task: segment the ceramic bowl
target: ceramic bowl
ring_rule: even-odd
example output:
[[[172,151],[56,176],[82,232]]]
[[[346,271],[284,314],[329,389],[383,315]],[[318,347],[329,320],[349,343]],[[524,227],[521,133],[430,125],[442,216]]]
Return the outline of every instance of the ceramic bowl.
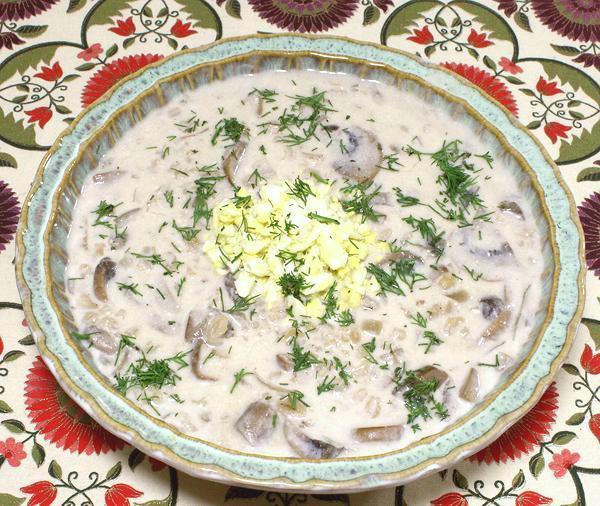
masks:
[[[128,77],[76,118],[47,154],[38,171],[24,209],[17,238],[17,278],[26,316],[43,358],[65,391],[102,426],[142,451],[192,475],[222,482],[261,488],[329,492],[350,492],[401,484],[449,466],[489,444],[532,407],[551,380],[569,349],[581,313],[583,268],[581,236],[572,199],[555,166],[543,148],[506,109],[470,83],[447,70],[423,62],[413,56],[375,45],[338,38],[279,35],[224,40],[206,47],[179,52]],[[272,457],[243,453],[184,435],[118,394],[89,364],[70,335],[74,329],[65,290],[66,242],[73,210],[86,175],[127,129],[153,110],[183,92],[229,76],[272,70],[311,69],[320,71],[353,73],[367,79],[377,79],[420,95],[452,113],[456,121],[466,122],[511,169],[531,204],[544,239],[539,255],[546,269],[540,281],[545,297],[536,317],[534,334],[513,369],[506,373],[493,392],[462,419],[441,432],[396,451],[372,456],[323,460]]]

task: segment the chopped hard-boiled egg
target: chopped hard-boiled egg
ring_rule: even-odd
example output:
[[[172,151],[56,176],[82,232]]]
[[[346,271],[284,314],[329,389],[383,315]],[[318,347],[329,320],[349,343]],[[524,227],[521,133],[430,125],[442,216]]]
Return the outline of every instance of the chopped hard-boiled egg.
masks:
[[[265,184],[257,194],[250,194],[245,188],[237,189],[236,198],[222,202],[214,209],[211,227],[203,249],[222,275],[230,271],[234,276],[236,290],[240,298],[261,295],[269,308],[279,304],[293,305],[306,315],[317,318],[323,317],[327,310],[327,299],[335,298],[338,309],[342,311],[357,306],[365,295],[373,296],[378,292],[377,282],[367,273],[366,264],[380,260],[389,247],[386,243],[377,239],[376,234],[358,216],[346,213],[337,198],[331,193],[329,184],[318,183],[306,194],[299,194],[284,184]]]

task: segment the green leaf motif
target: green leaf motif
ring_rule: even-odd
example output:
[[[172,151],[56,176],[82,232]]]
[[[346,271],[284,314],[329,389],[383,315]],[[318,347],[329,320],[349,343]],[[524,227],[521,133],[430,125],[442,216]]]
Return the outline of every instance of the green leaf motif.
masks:
[[[43,464],[43,463],[45,459],[45,451],[43,447],[38,443],[36,442],[33,446],[31,452],[32,457],[38,468],[39,467]]]
[[[536,479],[543,470],[545,466],[545,460],[542,454],[538,453],[531,458],[528,466],[531,473]]]
[[[85,6],[87,0],[70,0],[67,9],[67,13],[75,12]]]
[[[588,167],[579,172],[577,178],[577,182],[588,181],[600,181],[600,166],[591,166],[593,167]],[[600,342],[600,338],[595,344],[596,349],[598,349]]]
[[[552,437],[551,442],[556,445],[563,445],[567,444],[576,437],[576,433],[569,431],[559,431]]]
[[[539,128],[541,125],[541,121],[537,120],[535,120],[527,124],[527,128],[531,130],[533,130]]]
[[[571,57],[580,54],[580,50],[578,48],[571,46],[563,46],[551,44],[551,47],[560,54],[562,55]]]
[[[89,27],[97,25],[102,25],[113,24],[112,18],[119,15],[123,11],[130,8],[134,1],[135,0],[112,0],[108,2],[97,2],[88,13],[84,21],[82,28],[83,32],[86,33]]]
[[[0,363],[12,362],[20,357],[25,354],[23,351],[17,350],[11,350],[5,354],[2,360]]]
[[[62,478],[63,472],[61,466],[54,460],[52,460],[48,468],[48,472],[50,476],[56,479],[60,479]]]
[[[25,149],[48,149],[44,146],[40,146],[36,141],[35,136],[35,131],[33,125],[30,125],[26,127],[24,125],[23,119],[16,120],[14,117],[12,112],[10,112],[5,116],[1,107],[0,110],[0,139],[14,146]],[[2,75],[2,69],[0,69],[0,75]]]
[[[517,57],[517,44],[516,37],[510,26],[499,14],[492,10],[485,7],[479,3],[467,0],[450,1],[449,5],[455,8],[458,7],[473,16],[475,21],[481,24],[483,30],[490,32],[490,37],[494,39],[506,41],[510,42],[513,47],[513,53],[512,58],[514,61]]]
[[[574,365],[569,363],[565,363],[564,365],[563,363],[562,369],[566,372],[571,375],[578,376],[579,372],[578,368]]]
[[[121,463],[120,461],[108,470],[105,477],[107,481],[113,480],[114,479],[118,477],[121,473],[122,468]]]
[[[517,489],[521,487],[522,487],[525,482],[525,478],[524,474],[522,470],[519,470],[517,474],[513,477],[512,481],[512,485],[513,489]]]
[[[76,70],[81,71],[86,71],[90,70],[96,66],[96,64],[89,62],[78,66],[77,68],[76,66]]]
[[[0,400],[0,413],[8,413],[13,411],[9,404],[2,400]]]
[[[528,16],[525,13],[521,12],[517,12],[514,18],[515,23],[522,29],[529,32],[533,32],[532,31],[530,23]]]
[[[494,71],[497,69],[497,65],[489,56],[485,55],[483,59],[483,62],[486,66],[487,67]]]
[[[225,9],[228,15],[232,17],[237,19],[241,19],[241,8],[240,4],[238,0],[227,0],[226,4]]]
[[[114,44],[108,48],[105,53],[106,58],[109,58],[113,56],[117,53],[118,49],[118,48],[117,44]]]
[[[144,460],[144,454],[135,448],[130,454],[128,458],[128,464],[131,470],[134,471],[137,466]]]
[[[47,29],[47,25],[21,25],[16,31],[21,37],[28,38],[33,38],[38,36],[44,33]]]
[[[222,32],[222,27],[220,19],[215,11],[206,1],[202,0],[188,1],[190,0],[176,0],[176,3],[181,6],[181,10],[190,16],[193,22],[193,26],[216,31],[215,40],[221,38]]]
[[[363,17],[363,23],[362,21],[363,27],[377,22],[380,17],[380,12],[378,8],[371,4],[364,10]]]
[[[1,152],[0,153],[0,167],[4,167],[17,168],[17,160],[11,155],[7,153]]]
[[[147,502],[141,503],[135,503],[135,506],[172,506],[173,504],[172,499],[170,493],[168,496],[163,499],[159,500],[152,500]]]
[[[577,412],[572,415],[567,419],[565,423],[568,425],[573,426],[580,425],[585,419],[586,413],[584,412]]]
[[[455,486],[459,488],[464,490],[468,489],[469,484],[467,478],[459,472],[459,471],[455,469],[452,474],[452,480]]]
[[[25,431],[25,427],[23,423],[18,420],[14,419],[7,419],[9,420],[4,420],[0,423],[5,427],[11,432],[17,434],[22,433]]]
[[[25,74],[29,69],[37,67],[40,63],[49,64],[54,57],[57,50],[64,44],[56,43],[46,43],[31,47],[20,53],[18,53],[13,57],[6,58],[0,67],[0,83],[8,81],[11,77],[17,73]],[[0,133],[4,134],[4,127],[0,120]],[[0,107],[0,118],[1,116],[2,109]]]
[[[600,321],[589,318],[582,318],[581,323],[586,326],[595,345],[595,350],[598,350],[600,347]],[[596,167],[596,171],[600,171],[600,167]]]
[[[5,493],[0,493],[0,505],[3,506],[18,506],[22,504],[26,499],[27,498],[21,498]]]
[[[381,43],[385,45],[390,37],[411,33],[411,27],[417,25],[419,20],[425,17],[427,12],[435,8],[443,6],[441,2],[437,0],[425,0],[417,2],[409,2],[393,11],[386,20],[382,29],[381,36]]]
[[[519,85],[526,84],[522,80],[514,76],[506,75],[504,77],[506,81],[507,81],[512,84]]]

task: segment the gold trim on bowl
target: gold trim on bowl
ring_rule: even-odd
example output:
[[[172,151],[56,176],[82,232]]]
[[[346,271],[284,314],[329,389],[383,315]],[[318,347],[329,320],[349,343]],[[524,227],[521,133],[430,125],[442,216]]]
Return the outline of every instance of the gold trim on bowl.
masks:
[[[547,375],[539,381],[531,397],[518,409],[501,417],[485,434],[474,440],[455,448],[445,456],[431,459],[404,470],[379,476],[385,481],[376,487],[364,485],[365,476],[341,482],[311,479],[300,484],[282,476],[262,481],[244,477],[216,465],[200,464],[181,458],[164,445],[152,443],[142,438],[135,428],[126,426],[109,417],[95,399],[75,384],[54,354],[46,347],[45,339],[33,313],[30,294],[23,276],[24,235],[28,218],[29,202],[42,183],[43,172],[50,157],[58,150],[63,138],[71,133],[87,110],[83,110],[60,136],[43,158],[25,202],[16,238],[17,250],[16,270],[18,282],[27,294],[23,298],[24,310],[41,353],[62,386],[71,394],[84,401],[84,409],[103,426],[123,437],[143,451],[151,452],[175,467],[196,476],[223,482],[264,488],[294,490],[353,491],[382,487],[409,480],[411,476],[423,476],[448,465],[459,457],[471,454],[492,441],[533,407],[557,371],[569,350],[583,310],[584,294],[583,280],[585,269],[581,268],[578,277],[578,305],[568,326],[566,338]],[[215,67],[250,58],[280,56],[291,60],[308,57],[329,61],[343,61],[354,65],[381,69],[398,79],[413,81],[448,100],[463,107],[466,112],[492,134],[528,176],[539,199],[540,206],[548,224],[554,267],[549,303],[550,308],[526,357],[504,383],[464,417],[439,433],[426,437],[398,450],[374,455],[333,459],[327,461],[353,461],[368,460],[401,453],[427,443],[463,425],[483,410],[519,376],[529,363],[543,336],[544,332],[552,318],[559,274],[560,260],[555,234],[556,225],[551,217],[535,173],[520,154],[507,141],[503,134],[484,118],[466,101],[454,96],[414,75],[405,73],[386,64],[312,51],[268,51],[254,50],[240,55],[197,65],[157,80],[153,86],[113,112],[105,123],[80,145],[77,155],[67,168],[52,198],[50,217],[44,233],[44,261],[47,294],[67,342],[95,380],[111,390],[110,384],[88,364],[67,330],[52,289],[49,260],[50,250],[49,235],[58,217],[58,201],[66,185],[70,184],[73,169],[89,151],[88,147],[102,135],[111,131],[115,119],[125,112],[134,111],[142,100],[152,94],[162,96],[160,86],[164,83],[182,79],[190,79],[189,75],[204,67]],[[403,55],[424,65],[449,74],[503,110],[513,125],[533,139],[553,171],[557,181],[567,196],[571,217],[576,224],[579,234],[579,257],[581,265],[585,265],[581,226],[578,220],[574,202],[556,166],[538,140],[501,104],[467,80],[444,68],[422,62],[414,56],[385,46],[386,51]],[[287,458],[245,453],[223,447],[214,443],[186,435],[141,409],[128,399],[123,398],[130,408],[150,419],[157,425],[185,439],[201,442],[224,452],[236,455],[247,455],[268,460],[296,463],[323,461],[318,459]],[[222,43],[218,41],[198,49],[190,49],[176,53],[145,67],[121,80],[91,107],[108,100],[118,86],[135,78],[142,73],[184,53],[196,52]],[[335,39],[378,48],[383,46],[340,37],[301,36],[308,39]],[[287,36],[285,35],[261,35],[231,38],[226,41]]]

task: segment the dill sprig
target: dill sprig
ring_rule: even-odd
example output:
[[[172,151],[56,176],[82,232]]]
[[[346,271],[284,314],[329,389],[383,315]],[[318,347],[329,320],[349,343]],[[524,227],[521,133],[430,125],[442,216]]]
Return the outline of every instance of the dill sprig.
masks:
[[[298,343],[295,337],[292,342],[292,350],[289,354],[292,359],[293,363],[293,372],[298,372],[309,368],[313,365],[321,363],[321,360],[314,355],[310,350],[306,350],[301,346]]]
[[[300,177],[296,177],[296,178],[291,186],[288,181],[286,184],[289,190],[287,194],[295,197],[302,201],[305,206],[309,196],[316,196],[312,190],[309,184],[304,181]]]
[[[238,142],[241,138],[243,134],[247,132],[247,127],[236,118],[222,118],[215,126],[215,130],[211,139],[212,145],[216,145],[219,138],[227,142],[232,143]]]
[[[320,215],[314,212],[310,212],[306,215],[311,219],[313,219],[321,223],[326,224],[338,224],[338,226],[340,222],[338,220],[328,217]]]
[[[163,270],[163,274],[167,276],[171,276],[176,271],[171,269],[166,266],[166,260],[159,254],[155,254],[147,255],[135,252],[131,252],[131,255],[137,258],[146,260],[151,264],[160,266]]]
[[[424,275],[419,273],[414,270],[415,260],[407,259],[403,259],[389,263],[390,271],[388,272],[381,267],[372,263],[367,266],[367,272],[373,275],[380,287],[380,293],[384,294],[388,292],[403,296],[405,293],[400,284],[403,283],[408,289],[412,291],[416,283],[427,279]]]
[[[298,402],[302,403],[304,406],[309,407],[309,405],[303,400],[304,394],[297,390],[295,390],[290,392],[281,398],[281,400],[288,399],[289,406],[294,410],[296,410]]]
[[[243,367],[241,370],[235,373],[234,374],[234,382],[230,390],[230,393],[233,393],[234,390],[242,380],[245,376],[254,374],[252,372],[246,371]]]
[[[330,380],[328,374],[323,380],[317,387],[317,392],[319,396],[323,393],[330,391],[334,389],[336,385],[335,380],[335,376],[333,376]]]
[[[394,391],[403,391],[403,395],[405,406],[408,411],[408,417],[407,422],[415,432],[421,429],[420,425],[416,423],[418,419],[427,420],[432,418],[432,410],[440,419],[444,419],[448,417],[448,413],[444,404],[435,399],[434,394],[438,386],[437,379],[427,380],[420,377],[417,371],[408,370],[405,366],[395,368],[392,380],[395,385]]]
[[[179,227],[174,219],[172,222],[172,228],[179,232],[183,239],[188,242],[193,240],[198,234],[200,230],[193,227]]]
[[[132,283],[128,284],[120,282],[117,282],[117,284],[119,291],[129,291],[135,295],[142,296],[144,295],[138,290],[139,283]]]
[[[206,176],[198,179],[194,182],[196,186],[195,191],[193,214],[193,227],[195,227],[201,219],[205,219],[207,229],[212,214],[212,210],[208,205],[208,201],[216,192],[215,187],[217,182],[223,179],[223,176]]]
[[[259,295],[255,295],[253,296],[248,296],[244,297],[238,296],[235,299],[233,304],[230,308],[225,310],[226,312],[230,313],[234,313],[243,312],[249,309],[255,302]]]
[[[375,211],[373,207],[373,199],[379,194],[380,186],[372,189],[374,182],[356,183],[352,183],[346,180],[346,186],[340,189],[343,193],[351,197],[340,202],[344,211],[360,215],[363,223],[367,220],[378,221],[383,215]]]
[[[301,273],[291,272],[284,273],[278,280],[277,283],[281,288],[282,294],[285,296],[291,296],[302,302],[302,298],[304,295],[303,291],[313,286],[307,283],[305,275]]]
[[[346,369],[350,365],[349,361],[345,366],[338,357],[334,355],[334,364],[340,378],[344,383],[347,387],[352,376]]]
[[[412,216],[404,217],[402,220],[408,224],[413,228],[413,231],[418,231],[421,236],[432,249],[435,256],[439,259],[443,253],[444,249],[442,243],[444,232],[438,232],[436,225],[433,219],[417,218],[411,215]]]

